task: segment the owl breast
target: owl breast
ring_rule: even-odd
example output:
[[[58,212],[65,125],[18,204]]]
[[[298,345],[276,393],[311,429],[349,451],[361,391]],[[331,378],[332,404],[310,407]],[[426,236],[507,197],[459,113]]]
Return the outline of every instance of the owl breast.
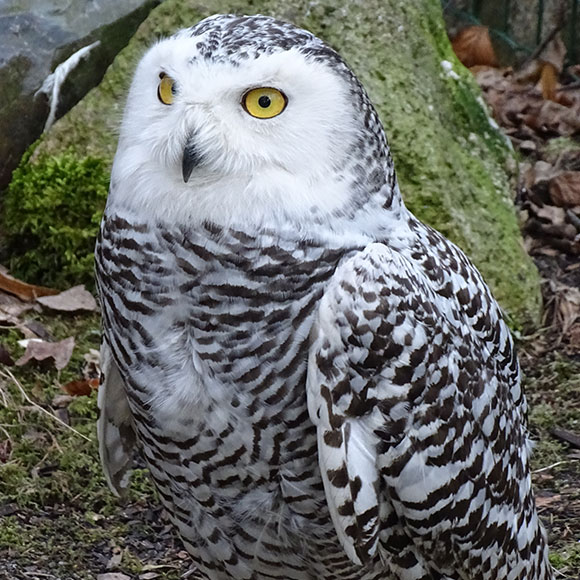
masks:
[[[338,542],[328,513],[318,467],[316,432],[308,417],[305,389],[308,340],[316,304],[344,252],[291,240],[284,241],[265,234],[259,238],[207,225],[195,233],[176,228],[155,228],[128,215],[116,215],[104,220],[97,251],[100,282],[105,330],[127,389],[127,393],[144,454],[159,491],[191,553],[201,562],[236,558],[267,540],[279,553],[292,552],[298,560],[283,573],[285,578],[307,578],[292,575],[292,566],[303,567],[304,553],[322,550],[349,563]],[[246,578],[245,564],[241,561],[228,572],[238,578]]]

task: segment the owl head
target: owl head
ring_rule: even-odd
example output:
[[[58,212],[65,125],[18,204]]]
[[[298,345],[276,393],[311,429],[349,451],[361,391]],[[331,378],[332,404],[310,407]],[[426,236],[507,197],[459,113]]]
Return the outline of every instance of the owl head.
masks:
[[[216,15],[157,43],[146,53],[137,67],[128,98],[112,175],[110,202],[166,220],[193,223],[209,220],[224,225],[240,223],[262,226],[278,222],[319,223],[342,216],[351,216],[371,200],[383,205],[391,203],[396,184],[384,131],[365,90],[339,55],[311,33],[266,16]]]

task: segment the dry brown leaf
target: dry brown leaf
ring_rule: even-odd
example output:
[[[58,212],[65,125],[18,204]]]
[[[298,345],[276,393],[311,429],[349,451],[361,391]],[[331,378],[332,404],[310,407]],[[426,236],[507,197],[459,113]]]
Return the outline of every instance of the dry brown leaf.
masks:
[[[501,92],[509,90],[512,85],[511,75],[512,71],[508,68],[486,67],[480,66],[482,67],[472,67],[471,69],[476,81],[483,91],[491,89]]]
[[[62,389],[68,394],[75,397],[78,396],[87,396],[91,394],[94,390],[98,388],[99,384],[99,379],[84,379],[80,380],[71,381],[61,386]]]
[[[12,295],[4,294],[0,292],[0,325],[12,325],[17,326],[21,324],[20,316],[27,311],[32,309],[39,308],[37,305],[24,302]],[[31,337],[34,336],[31,331]]]
[[[580,323],[574,323],[568,330],[566,337],[571,348],[573,353],[576,354],[580,351]]]
[[[549,187],[549,193],[552,200],[556,205],[563,207],[571,207],[580,205],[580,171],[564,171],[550,180]]]
[[[10,366],[14,365],[14,361],[10,353],[4,346],[0,344],[0,364],[7,365],[5,366]]]
[[[74,401],[74,397],[66,394],[59,394],[54,397],[51,402],[51,406],[56,409],[57,408],[66,408]]]
[[[106,568],[109,569],[114,569],[119,567],[122,561],[123,555],[123,550],[118,546],[114,546],[112,552],[113,552],[111,557],[107,563]]]
[[[51,334],[45,326],[36,320],[26,320],[23,324],[24,327],[33,333],[39,338],[50,342],[54,340]]]
[[[568,286],[555,281],[551,281],[550,286],[556,300],[556,316],[563,335],[566,335],[575,323],[580,321],[580,289]]]
[[[534,210],[537,216],[549,222],[550,224],[558,226],[562,226],[566,224],[566,213],[563,208],[545,204],[541,207],[537,206],[534,206]]]
[[[16,296],[24,301],[32,301],[38,297],[58,294],[59,291],[54,289],[28,284],[18,280],[4,273],[0,272],[0,290]]]
[[[556,96],[556,91],[558,83],[558,73],[554,65],[550,63],[543,63],[540,82],[543,99],[557,101]]]
[[[56,311],[72,312],[81,310],[90,311],[97,311],[97,304],[95,299],[91,293],[85,289],[84,285],[79,285],[53,296],[48,296],[42,297],[37,300],[41,305]]]
[[[542,131],[549,131],[560,136],[570,136],[579,131],[580,131],[580,116],[579,111],[575,110],[552,101],[544,101],[539,110],[537,116],[536,123]]]
[[[555,173],[555,169],[553,165],[549,163],[542,160],[540,160],[535,163],[531,172],[532,182],[532,187],[536,187],[544,183],[548,183]]]
[[[55,368],[61,370],[66,367],[71,357],[75,342],[73,336],[58,342],[48,342],[35,339],[28,341],[24,355],[14,363],[18,366],[22,366],[32,361],[44,361],[49,359],[53,359]]]
[[[535,502],[537,508],[542,508],[550,506],[552,504],[561,500],[561,494],[556,494],[552,496],[537,496]]]
[[[452,46],[459,60],[468,68],[479,65],[483,65],[496,67],[498,64],[489,33],[489,29],[484,26],[471,26],[461,30],[456,36],[452,42]]]

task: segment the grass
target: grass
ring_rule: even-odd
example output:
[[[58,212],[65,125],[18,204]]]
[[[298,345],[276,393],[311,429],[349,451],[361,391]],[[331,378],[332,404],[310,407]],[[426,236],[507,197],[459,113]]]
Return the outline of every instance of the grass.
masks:
[[[69,399],[60,386],[82,377],[86,353],[99,347],[99,321],[97,315],[33,315],[32,319],[43,326],[55,341],[74,335],[76,344],[70,364],[61,372],[42,366],[13,367],[0,371],[0,449],[4,450],[0,469],[0,579],[15,579],[36,577],[72,580],[93,580],[97,574],[116,569],[132,576],[146,571],[152,566],[158,566],[155,578],[177,579],[188,564],[187,559],[174,557],[181,549],[161,515],[152,485],[145,470],[136,470],[129,496],[123,506],[108,490],[99,464],[95,427],[97,414],[95,394]],[[25,351],[16,341],[22,336],[13,329],[6,329],[0,336],[3,345],[16,359]],[[152,548],[154,553],[148,554],[146,546],[150,538],[159,538],[165,534],[164,545]],[[163,561],[168,550],[172,553],[171,562]]]
[[[550,433],[554,426],[580,434],[580,362],[568,359],[554,351],[545,356],[529,359],[524,365],[526,376],[525,384],[529,408],[529,427],[531,435],[536,443],[532,460],[533,481],[535,485],[539,512],[548,533],[551,563],[561,574],[559,578],[578,578],[580,574],[580,450],[573,450],[566,444],[554,438]]]

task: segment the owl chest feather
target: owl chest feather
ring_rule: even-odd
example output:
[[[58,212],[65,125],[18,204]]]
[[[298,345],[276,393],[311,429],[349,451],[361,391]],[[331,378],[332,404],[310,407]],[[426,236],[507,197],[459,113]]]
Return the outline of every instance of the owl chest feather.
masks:
[[[99,268],[108,274],[101,277],[100,290],[103,298],[105,331],[118,357],[118,364],[127,386],[129,398],[144,439],[155,439],[168,457],[175,453],[175,460],[217,487],[224,484],[224,473],[246,473],[248,484],[270,479],[272,467],[291,469],[316,458],[314,430],[308,417],[305,396],[305,378],[309,335],[316,306],[327,282],[344,252],[289,240],[281,240],[265,234],[260,238],[207,226],[194,233],[177,229],[166,231],[117,216],[109,219],[100,236],[98,254]],[[222,461],[221,469],[208,468]]]

